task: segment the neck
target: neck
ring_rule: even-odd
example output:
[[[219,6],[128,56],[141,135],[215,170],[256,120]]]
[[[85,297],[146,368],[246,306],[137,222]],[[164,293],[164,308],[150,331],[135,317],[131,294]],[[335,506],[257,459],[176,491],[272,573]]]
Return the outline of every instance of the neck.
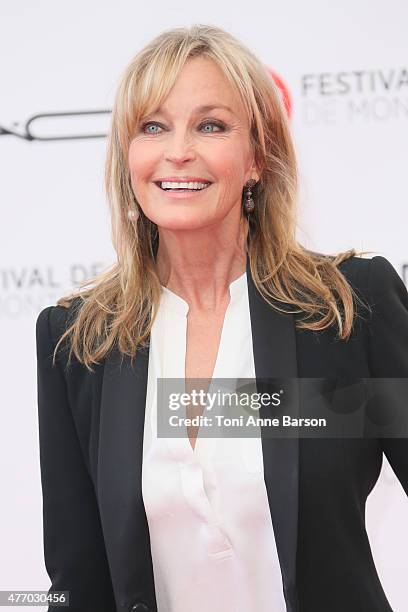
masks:
[[[157,270],[161,284],[180,296],[190,304],[190,311],[205,309],[215,310],[229,300],[229,285],[246,271],[246,263],[247,259],[246,246],[248,231],[248,222],[243,218],[233,231],[227,232],[223,229],[211,227],[185,231],[159,230],[159,245],[156,260]]]

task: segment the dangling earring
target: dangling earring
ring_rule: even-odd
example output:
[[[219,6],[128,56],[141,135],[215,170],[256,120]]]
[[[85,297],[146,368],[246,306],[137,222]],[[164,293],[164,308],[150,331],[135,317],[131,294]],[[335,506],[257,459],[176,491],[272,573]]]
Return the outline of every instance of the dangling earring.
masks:
[[[132,201],[134,208],[132,208],[128,207],[127,215],[129,220],[133,222],[137,221],[140,215],[138,208],[138,204],[134,193],[130,183],[129,184],[129,195]]]
[[[257,181],[253,179],[249,179],[245,185],[245,200],[244,207],[247,214],[248,214],[252,213],[255,207],[255,205],[254,201],[251,196],[252,196],[252,190],[251,190],[257,183]]]
[[[138,209],[138,205],[135,197],[132,191],[132,198],[133,202],[132,203],[134,207],[135,208],[130,208],[129,206],[128,210],[127,215],[130,221],[135,222],[138,220],[140,214]]]
[[[139,217],[139,212],[136,210],[128,209],[128,214],[127,212],[128,218],[132,221],[137,221],[137,220]]]

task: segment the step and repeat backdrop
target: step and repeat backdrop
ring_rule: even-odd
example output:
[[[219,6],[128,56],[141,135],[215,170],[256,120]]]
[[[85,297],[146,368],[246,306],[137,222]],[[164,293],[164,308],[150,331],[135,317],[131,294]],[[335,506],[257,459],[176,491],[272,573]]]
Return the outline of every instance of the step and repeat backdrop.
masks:
[[[231,3],[175,1],[137,2],[133,0],[69,2],[1,0],[2,35],[0,39],[2,87],[0,111],[1,201],[0,245],[1,415],[0,441],[2,500],[0,527],[0,590],[46,590],[50,587],[43,560],[42,513],[37,422],[35,324],[38,313],[80,283],[111,265],[116,258],[111,243],[108,209],[103,186],[103,168],[112,103],[120,74],[132,56],[155,35],[167,28],[198,23],[218,25],[240,38],[258,55],[280,87],[286,103],[300,166],[299,239],[311,249],[332,253],[354,247],[387,257],[408,284],[408,222],[406,173],[408,158],[408,39],[406,35],[408,4],[402,0],[346,0],[337,4],[320,1],[282,3],[275,0]],[[366,520],[375,563],[390,603],[396,612],[405,612],[407,596],[408,500],[385,459],[381,476],[367,503]]]

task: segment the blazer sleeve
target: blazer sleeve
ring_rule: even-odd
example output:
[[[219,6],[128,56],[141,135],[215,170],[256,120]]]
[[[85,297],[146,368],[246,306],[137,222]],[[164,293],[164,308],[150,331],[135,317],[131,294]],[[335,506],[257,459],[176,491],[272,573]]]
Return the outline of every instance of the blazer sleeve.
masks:
[[[96,498],[92,480],[86,468],[68,401],[66,383],[61,364],[57,359],[55,366],[51,365],[55,344],[52,338],[50,319],[54,305],[40,311],[36,325],[38,411],[40,464],[43,506],[43,537],[45,566],[52,583],[50,590],[69,591],[70,612],[115,612],[116,608]],[[61,608],[51,603],[47,612],[59,612]]]
[[[375,256],[370,260],[368,284],[372,309],[372,315],[369,330],[369,364],[371,376],[377,378],[403,378],[408,380],[408,291],[401,278],[388,260],[381,256]],[[408,496],[408,438],[383,438],[380,440],[384,453]],[[405,404],[408,411],[408,397]]]

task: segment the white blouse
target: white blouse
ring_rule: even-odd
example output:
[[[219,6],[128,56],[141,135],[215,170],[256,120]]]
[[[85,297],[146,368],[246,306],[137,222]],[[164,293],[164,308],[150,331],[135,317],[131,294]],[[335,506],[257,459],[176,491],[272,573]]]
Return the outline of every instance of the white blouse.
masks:
[[[200,429],[193,450],[184,427],[185,436],[176,438],[157,438],[157,377],[184,379],[188,304],[185,300],[164,286],[158,312],[151,331],[142,466],[142,492],[149,528],[154,577],[158,612],[286,612],[280,569],[264,478],[261,438],[200,437]],[[255,378],[255,373],[246,272],[230,284],[230,302],[226,311],[213,378]]]

